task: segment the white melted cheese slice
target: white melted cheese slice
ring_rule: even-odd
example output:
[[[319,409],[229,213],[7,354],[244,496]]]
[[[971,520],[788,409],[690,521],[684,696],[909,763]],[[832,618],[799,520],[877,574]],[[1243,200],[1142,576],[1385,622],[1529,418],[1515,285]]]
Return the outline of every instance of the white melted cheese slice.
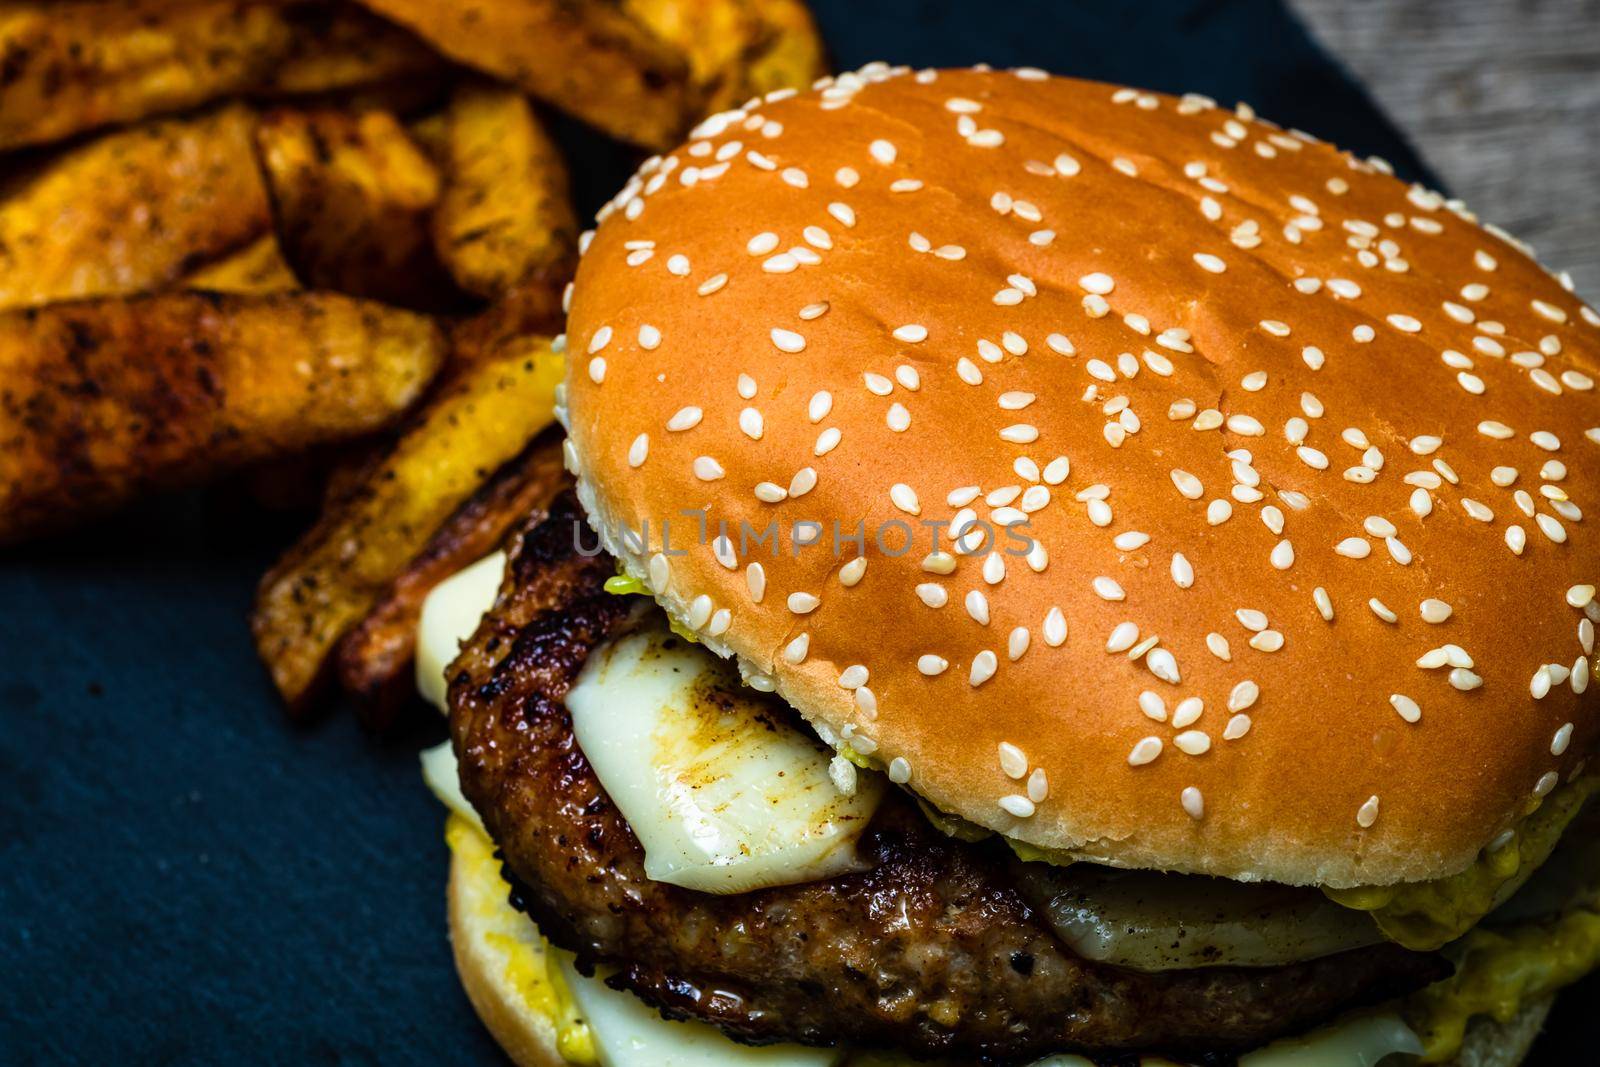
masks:
[[[1376,1067],[1379,1063],[1399,1062],[1410,1063],[1423,1049],[1417,1036],[1395,1012],[1382,1012],[1343,1019],[1303,1037],[1278,1041],[1260,1050],[1240,1057],[1238,1067]],[[1392,1062],[1389,1057],[1400,1057]]]
[[[828,878],[856,867],[855,843],[886,788],[879,775],[861,774],[852,796],[842,794],[829,775],[829,754],[758,695],[744,688],[732,666],[660,626],[648,626],[595,650],[566,700],[580,747],[645,850],[645,871],[651,879],[709,893],[734,893]]]
[[[452,576],[431,590],[424,600],[420,616],[415,657],[416,684],[421,696],[440,710],[447,712],[445,671],[459,653],[461,645],[472,636],[482,618],[493,606],[507,564],[504,552],[495,552]]]
[[[435,746],[421,751],[420,758],[424,781],[435,797],[451,811],[469,821],[481,832],[487,834],[479,815],[462,793],[459,782],[458,763],[450,741],[446,740]]]
[[[572,995],[590,1028],[602,1067],[832,1067],[842,1059],[840,1050],[809,1048],[793,1044],[756,1048],[737,1044],[707,1023],[667,1021],[632,994],[611,989],[598,977],[587,977],[577,972],[568,953],[559,953],[560,964]]]

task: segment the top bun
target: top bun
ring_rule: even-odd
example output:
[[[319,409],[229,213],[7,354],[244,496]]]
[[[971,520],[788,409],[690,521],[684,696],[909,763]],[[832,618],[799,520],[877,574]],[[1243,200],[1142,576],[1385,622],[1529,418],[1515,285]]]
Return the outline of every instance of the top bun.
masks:
[[[609,548],[717,652],[738,655],[754,685],[777,688],[829,740],[853,747],[938,807],[1018,840],[1109,864],[1343,887],[1450,875],[1578,768],[1596,743],[1595,691],[1587,693],[1600,553],[1581,511],[1600,502],[1600,317],[1503,235],[1483,228],[1460,205],[1240,108],[1021,72],[868,69],[798,96],[775,96],[705,122],[686,147],[648,164],[604,213],[579,271],[569,318],[568,461]],[[998,547],[934,556],[929,526],[959,515],[991,524]],[[824,524],[817,544],[789,547],[804,521]],[[750,537],[778,521],[783,551]],[[709,512],[705,544],[683,510]]]

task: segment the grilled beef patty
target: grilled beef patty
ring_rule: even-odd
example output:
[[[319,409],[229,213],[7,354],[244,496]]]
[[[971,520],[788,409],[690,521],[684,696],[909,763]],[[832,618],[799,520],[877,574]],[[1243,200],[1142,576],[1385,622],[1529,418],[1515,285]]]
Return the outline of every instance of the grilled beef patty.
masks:
[[[1449,973],[1440,958],[1382,945],[1288,966],[1141,973],[1076,957],[1011,885],[1009,855],[997,842],[966,844],[939,834],[901,794],[886,799],[858,846],[870,869],[821,881],[728,896],[701,893],[647,879],[641,847],[576,744],[563,700],[591,651],[623,626],[641,601],[602,590],[616,566],[609,556],[582,557],[573,547],[582,512],[569,493],[552,506],[548,520],[524,531],[514,547],[499,601],[450,670],[452,730],[464,790],[502,851],[514,898],[553,942],[576,953],[581,968],[615,967],[610,983],[632,991],[669,1017],[711,1021],[736,1040],[896,1048],[917,1055],[954,1055],[999,1063],[1024,1062],[1051,1052],[1076,1051],[1114,1058],[1136,1051],[1212,1059],[1306,1030],[1348,1008],[1390,999]]]

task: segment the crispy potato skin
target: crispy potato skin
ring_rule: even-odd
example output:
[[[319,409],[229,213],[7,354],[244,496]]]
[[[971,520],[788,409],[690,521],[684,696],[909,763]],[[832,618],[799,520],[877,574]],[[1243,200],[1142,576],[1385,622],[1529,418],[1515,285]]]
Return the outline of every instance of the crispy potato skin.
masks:
[[[512,84],[618,138],[648,148],[664,150],[673,146],[701,108],[682,56],[613,4],[588,0],[374,0],[358,0],[364,6],[404,26],[453,59]]]
[[[0,308],[8,309],[87,297],[152,291],[167,286],[198,265],[230,254],[271,230],[272,218],[265,185],[253,155],[254,116],[237,105],[197,117],[158,121],[102,136],[35,163],[9,178],[0,194]]]
[[[237,251],[209,263],[181,279],[178,287],[202,291],[257,294],[292,291],[301,287],[283,254],[275,234],[268,232]]]
[[[433,220],[436,246],[447,269],[462,288],[483,298],[496,299],[530,276],[562,278],[570,275],[576,256],[577,227],[564,160],[525,97],[514,89],[484,84],[460,86],[452,96],[443,146],[445,183]]]
[[[477,362],[457,365],[447,381],[400,435],[393,451],[349,482],[317,523],[261,581],[251,622],[257,649],[292,714],[311,709],[338,641],[371,610],[379,597],[461,503],[553,420],[553,395],[564,365],[548,338],[519,337]]]
[[[279,241],[296,274],[311,288],[327,288],[408,306],[439,311],[453,302],[454,287],[438,262],[432,243],[429,218],[442,190],[438,170],[391,112],[376,110],[359,113],[329,110],[276,109],[263,116],[256,134],[261,158],[276,209]]]
[[[329,91],[437,69],[438,60],[409,34],[350,6],[313,0],[93,0],[67,4],[38,0],[0,6],[0,150],[45,143],[103,126],[186,109],[229,95],[276,95]]]
[[[551,427],[480,487],[433,535],[423,549],[385,589],[370,612],[338,645],[338,667],[341,686],[355,701],[360,718],[369,729],[380,732],[390,727],[401,707],[417,698],[412,667],[423,600],[437,584],[497,549],[513,529],[543,510],[571,483],[563,468],[560,431]]]
[[[193,484],[226,469],[372,431],[390,422],[416,398],[442,362],[444,347],[438,328],[423,317],[332,294],[252,296],[172,293],[122,300],[95,300],[0,314],[0,544],[116,507],[147,489]]]
[[[688,61],[692,80],[702,95],[705,114],[740,106],[746,100],[783,88],[803,89],[828,71],[820,35],[803,0],[622,0],[623,10],[649,28],[653,33],[682,51]]]
[[[746,97],[762,96],[778,89],[804,89],[829,72],[830,64],[826,48],[812,14],[804,0],[743,0],[746,6],[754,9],[761,24],[763,41],[749,59],[744,76]]]
[[[456,366],[476,364],[492,357],[506,345],[525,335],[553,335],[562,331],[565,321],[561,297],[564,282],[553,279],[529,278],[507,293],[503,298],[478,314],[457,322],[451,330],[451,362]]]

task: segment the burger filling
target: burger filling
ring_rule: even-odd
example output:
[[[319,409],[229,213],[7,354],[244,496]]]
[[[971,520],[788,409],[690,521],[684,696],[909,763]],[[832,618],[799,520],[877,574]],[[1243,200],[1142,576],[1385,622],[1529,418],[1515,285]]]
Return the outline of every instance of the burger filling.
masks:
[[[1452,1057],[1474,1016],[1504,1019],[1600,964],[1600,848],[1559,850],[1549,872],[1516,895],[1593,791],[1589,781],[1563,788],[1463,875],[1419,885],[1339,892],[1029,860],[907,797],[840,738],[814,735],[782,704],[744,686],[731,667],[675,632],[629,579],[611,580],[609,560],[576,556],[558,516],[525,532],[511,560],[493,556],[439,587],[423,610],[419,687],[452,716],[453,741],[424,757],[426,779],[451,808],[450,847],[524,947],[506,956],[538,1010],[552,1019],[570,1063],[893,1064],[902,1053],[1019,1063],[1080,1064],[1057,1049],[1239,1059],[1250,1067],[1370,1065],[1396,1052],[1439,1063]],[[901,1051],[847,1054],[812,1046],[840,1041]],[[507,861],[503,872],[490,860],[494,840]]]

